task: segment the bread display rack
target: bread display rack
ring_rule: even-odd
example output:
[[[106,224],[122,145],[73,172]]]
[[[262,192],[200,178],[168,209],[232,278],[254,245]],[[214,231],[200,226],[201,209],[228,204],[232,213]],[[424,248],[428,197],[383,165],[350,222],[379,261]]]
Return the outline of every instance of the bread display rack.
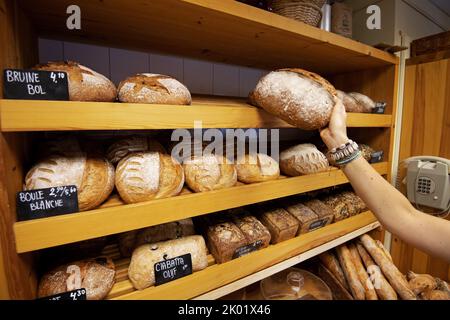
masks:
[[[387,104],[385,114],[348,114],[349,135],[384,152],[386,161],[372,165],[379,173],[389,179],[391,174],[397,94],[398,60],[395,56],[355,41],[234,1],[180,0],[126,1],[128,2],[77,0],[77,4],[82,8],[82,29],[73,31],[66,29],[66,9],[74,1],[29,0],[0,0],[0,33],[4,43],[0,49],[0,68],[27,68],[37,62],[37,37],[42,36],[65,40],[74,40],[130,48],[149,49],[201,59],[268,69],[296,66],[320,73],[341,90],[360,92]],[[155,106],[138,104],[56,101],[0,100],[0,297],[14,299],[36,299],[36,267],[33,251],[136,229],[347,183],[342,171],[335,169],[316,174],[238,186],[226,189],[194,194],[187,193],[176,197],[123,206],[115,197],[110,199],[98,209],[72,214],[20,222],[16,221],[16,192],[21,191],[33,132],[60,131],[133,130],[192,128],[195,120],[202,120],[204,128],[289,128],[288,124],[246,103],[244,98],[194,97],[191,106]],[[186,277],[155,287],[135,291],[127,278],[128,259],[121,259],[115,246],[106,247],[105,253],[115,259],[117,274],[116,283],[108,297],[112,299],[163,299],[218,298],[379,227],[377,220],[369,211],[361,214],[222,264],[216,264],[209,255],[209,267]]]

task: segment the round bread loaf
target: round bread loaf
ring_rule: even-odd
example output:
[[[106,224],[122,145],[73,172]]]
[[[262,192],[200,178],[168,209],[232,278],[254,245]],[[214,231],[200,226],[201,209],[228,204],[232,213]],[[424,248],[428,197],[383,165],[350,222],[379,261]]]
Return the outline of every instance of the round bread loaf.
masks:
[[[299,128],[306,130],[313,130],[325,127],[328,123],[335,103],[336,91],[334,87],[327,81],[317,74],[300,69],[282,69],[271,72],[260,79],[255,89],[250,96],[250,101],[270,113],[279,117],[288,123]]]
[[[225,157],[214,155],[204,155],[200,157],[195,156],[190,159],[185,159],[183,165],[187,185],[195,192],[202,192],[221,189],[231,187],[235,185],[237,181],[237,174],[235,166]]]
[[[61,71],[66,72],[68,76],[69,94],[69,99],[72,101],[84,101],[107,102],[112,102],[116,100],[117,92],[115,85],[110,80],[104,76],[76,62],[70,61],[61,61],[59,62],[50,62],[46,64],[41,64],[34,67],[35,70],[56,71]]]
[[[115,268],[112,259],[100,257],[101,258],[83,260],[60,266],[45,274],[40,280],[38,288],[38,297],[41,298],[83,288],[86,289],[87,300],[100,300],[105,298],[110,291],[115,281]]]
[[[257,153],[259,154],[247,154],[241,158],[237,160],[236,167],[238,180],[244,183],[251,183],[262,182],[277,179],[280,174],[279,165],[274,159],[269,156],[265,154]]]
[[[183,168],[176,160],[169,155],[158,152],[140,152],[130,154],[121,160],[117,165],[116,172],[115,184],[121,198],[127,203],[134,203],[169,197],[177,195],[181,192],[184,182]]]
[[[362,113],[364,112],[364,108],[357,102],[355,98],[354,98],[348,94],[340,90],[337,90],[337,97],[341,100],[344,105],[346,112],[357,113]]]
[[[132,256],[128,271],[129,278],[135,288],[141,290],[153,285],[155,281],[154,264],[186,254],[191,254],[192,270],[193,272],[201,270],[208,266],[207,249],[203,237],[198,235],[194,235],[186,237],[152,244],[145,244],[140,246],[134,250]]]
[[[290,148],[280,153],[280,168],[282,173],[289,176],[295,176],[311,174],[324,171],[328,169],[329,165],[328,161],[323,153],[318,150],[315,145],[311,144],[301,144]]]
[[[350,92],[352,93],[347,93],[356,100],[362,109],[362,112],[367,113],[372,113],[372,111],[376,106],[375,102],[370,98],[367,96],[360,93],[354,92]]]
[[[141,152],[157,152],[166,153],[166,151],[160,143],[154,139],[146,136],[132,136],[117,141],[110,146],[106,152],[106,156],[111,163],[115,165],[122,159],[128,155],[132,153]]]
[[[54,155],[46,157],[40,161],[29,170],[25,178],[25,190],[29,190],[62,186],[76,185],[78,194],[78,205],[80,211],[90,210],[100,205],[111,193],[114,187],[114,167],[103,157],[88,154],[84,152],[74,152],[69,155],[65,156]]]
[[[177,80],[169,76],[149,73],[142,73],[127,78],[120,83],[118,89],[118,97],[120,102],[137,103],[165,104],[186,105],[191,105],[191,96],[189,90],[181,83]]]

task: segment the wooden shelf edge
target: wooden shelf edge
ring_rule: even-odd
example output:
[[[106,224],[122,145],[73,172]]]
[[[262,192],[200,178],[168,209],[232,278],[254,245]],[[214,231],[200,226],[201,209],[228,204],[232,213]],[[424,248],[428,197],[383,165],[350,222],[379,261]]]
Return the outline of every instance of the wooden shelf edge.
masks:
[[[378,221],[376,221],[329,242],[323,244],[310,250],[304,252],[296,256],[279,263],[233,282],[229,284],[193,298],[193,300],[214,300],[236,291],[288,268],[296,265],[329,250],[358,237],[377,228],[381,225]]]
[[[118,233],[205,214],[275,199],[341,184],[349,182],[341,170],[331,169],[330,171],[304,176],[282,179],[261,183],[245,185],[214,191],[184,195],[142,203],[118,206],[52,217],[19,222],[14,223],[14,228],[17,252],[22,253]],[[386,174],[388,170],[388,162],[382,162],[372,166],[381,174]]]
[[[314,248],[318,248],[316,255],[344,242],[352,239],[379,226],[373,214],[369,211],[355,216],[289,240],[276,244],[223,264],[215,264],[203,270],[160,286],[145,289],[128,293],[112,298],[112,300],[149,300],[156,299],[160,300],[169,299],[177,300],[182,299],[200,298],[204,295],[209,298],[213,298],[221,294],[214,290],[225,286],[231,290],[232,283],[240,279],[254,275],[261,278],[265,269],[269,269],[273,274],[285,260],[288,265],[299,259],[306,258],[315,253]],[[245,279],[241,282],[237,282],[237,286],[244,285]],[[208,297],[207,292],[214,292]]]
[[[19,100],[0,100],[0,129],[4,132],[96,130],[121,130],[194,128],[194,122],[200,121],[203,128],[292,128],[292,126],[260,109],[246,104],[244,99],[234,98],[200,98],[197,102],[194,96],[194,103],[190,106],[140,104],[88,102],[59,101]],[[349,127],[390,127],[392,123],[392,115],[385,115],[349,113],[347,123]]]

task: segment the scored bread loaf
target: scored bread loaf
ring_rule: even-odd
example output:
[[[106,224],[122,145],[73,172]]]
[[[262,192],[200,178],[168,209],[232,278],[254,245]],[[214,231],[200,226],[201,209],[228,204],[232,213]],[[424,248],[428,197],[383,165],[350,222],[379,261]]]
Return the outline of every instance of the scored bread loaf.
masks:
[[[153,226],[143,229],[130,231],[119,235],[119,249],[123,257],[131,256],[133,250],[137,247],[143,244],[171,240],[196,234],[195,233],[193,222],[191,218],[181,220]]]
[[[46,64],[41,64],[34,67],[35,70],[54,71],[59,71],[66,72],[68,76],[69,98],[72,101],[84,101],[107,102],[111,102],[116,100],[117,92],[115,85],[108,79],[104,76],[76,62],[70,61],[60,61],[56,62],[50,62]]]
[[[137,290],[141,290],[151,286],[155,283],[155,278],[154,265],[159,262],[181,256],[187,254],[191,254],[192,268],[193,273],[208,267],[207,252],[205,242],[202,236],[197,235],[193,235],[182,238],[151,244],[145,244],[138,247],[134,250],[128,270],[128,275],[132,284]]]
[[[115,269],[114,264],[111,259],[100,257],[95,259],[90,259],[78,261],[60,266],[44,274],[39,281],[38,290],[38,297],[40,298],[54,295],[83,288],[86,289],[86,294],[87,300],[100,300],[106,297],[114,284],[115,280]]]
[[[270,113],[281,118],[288,123],[301,129],[308,130],[314,130],[324,127],[328,124],[335,101],[336,94],[336,90],[328,81],[316,74],[311,72],[296,68],[290,69],[282,69],[271,72],[260,79],[250,97],[250,102],[264,109]]]
[[[271,236],[269,231],[257,218],[253,216],[249,213],[245,213],[237,216],[232,216],[233,221],[235,224],[241,231],[244,235],[246,239],[247,245],[256,244],[258,243],[258,249],[266,248],[270,244]]]
[[[259,154],[248,154],[238,159],[236,164],[237,176],[238,180],[244,183],[251,183],[262,182],[277,179],[280,174],[279,165],[274,159],[269,156],[265,154],[257,153]]]
[[[337,96],[342,102],[345,108],[346,112],[355,113],[363,113],[364,109],[358,102],[354,97],[340,90],[337,90]]]
[[[121,198],[127,203],[133,203],[165,198],[177,195],[181,192],[184,182],[183,168],[176,160],[169,155],[158,152],[139,152],[130,154],[120,161],[117,166],[115,184]]]
[[[280,153],[280,168],[283,174],[290,176],[295,176],[311,174],[321,172],[326,170],[330,167],[328,161],[323,153],[319,151],[315,145],[311,144],[300,144],[285,150]]]
[[[362,112],[367,113],[372,113],[373,110],[376,106],[375,102],[370,98],[367,96],[360,93],[355,92],[351,92],[347,94],[349,95],[355,99],[362,109]]]
[[[106,155],[109,161],[115,166],[121,159],[132,153],[141,152],[149,152],[147,151],[155,152],[166,153],[166,151],[162,145],[156,140],[150,137],[144,136],[131,136],[117,141],[112,144],[107,150]]]
[[[274,208],[272,207],[264,208],[260,206],[259,211],[260,215],[259,218],[262,223],[269,231],[271,235],[271,243],[274,244],[290,239],[295,237],[299,228],[299,221],[290,214],[285,210],[281,208]]]
[[[93,154],[79,151],[81,152],[72,152],[67,156],[52,155],[42,159],[29,170],[25,178],[25,190],[29,190],[62,186],[74,185],[77,187],[79,211],[83,211],[92,209],[98,206],[109,197],[114,187],[114,167],[103,157]]]
[[[118,88],[118,97],[120,102],[137,103],[166,104],[185,105],[191,105],[191,96],[189,90],[181,83],[177,80],[171,77],[166,75],[147,73],[142,73],[131,76],[121,82]]]
[[[221,189],[231,187],[235,185],[237,181],[237,172],[234,164],[230,163],[230,161],[224,157],[213,155],[205,155],[198,157],[195,156],[190,159],[185,159],[183,165],[187,185],[195,192],[202,192]]]
[[[232,260],[236,250],[246,245],[247,241],[245,236],[242,232],[234,223],[228,221],[224,221],[208,226],[206,234],[208,241],[208,247],[212,255],[214,256],[216,263],[223,263]]]

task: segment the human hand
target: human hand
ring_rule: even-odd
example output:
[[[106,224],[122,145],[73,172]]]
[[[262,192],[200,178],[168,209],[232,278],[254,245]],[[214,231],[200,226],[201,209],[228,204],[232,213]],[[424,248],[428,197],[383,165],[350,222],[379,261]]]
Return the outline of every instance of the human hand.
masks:
[[[332,113],[328,127],[321,130],[320,133],[321,138],[328,148],[330,150],[348,142],[349,138],[348,140],[346,129],[346,119],[347,117],[344,105],[340,99],[336,98],[335,100],[336,102],[334,107]]]

